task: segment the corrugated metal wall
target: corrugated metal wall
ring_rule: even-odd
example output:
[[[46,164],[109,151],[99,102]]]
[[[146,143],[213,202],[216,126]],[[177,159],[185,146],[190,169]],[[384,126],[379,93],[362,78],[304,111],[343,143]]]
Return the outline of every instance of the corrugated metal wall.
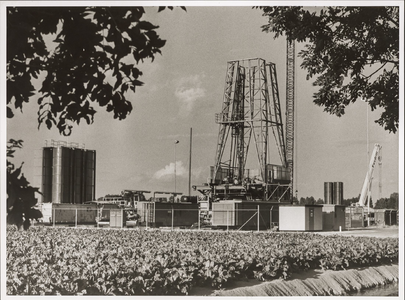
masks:
[[[52,201],[52,182],[53,172],[52,168],[53,162],[53,148],[48,147],[44,147],[46,148],[43,148],[42,167],[42,195],[42,202],[45,203],[51,203]]]
[[[80,204],[91,201],[95,199],[96,152],[93,150],[88,150],[58,146],[56,147],[47,147],[43,148],[42,189],[44,195],[43,202]]]
[[[343,182],[324,182],[324,203],[327,204],[334,204],[341,205],[343,202]]]
[[[331,182],[325,182],[324,185],[324,199],[325,204],[333,204],[333,183]]]
[[[333,204],[341,205],[343,202],[343,182],[334,182],[333,185]]]
[[[53,151],[53,163],[52,184],[52,203],[62,203],[62,198],[61,200],[62,194],[62,148],[60,147],[56,147]]]
[[[87,150],[85,153],[85,164],[84,162],[85,168],[86,168],[84,173],[85,175],[85,190],[84,201],[92,201],[95,197],[95,183],[96,175],[95,177],[96,171],[96,152],[92,150]]]

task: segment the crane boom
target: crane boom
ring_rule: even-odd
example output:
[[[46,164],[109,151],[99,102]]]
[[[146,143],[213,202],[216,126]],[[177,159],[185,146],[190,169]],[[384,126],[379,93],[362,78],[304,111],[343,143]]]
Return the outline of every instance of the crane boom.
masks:
[[[364,206],[366,203],[367,196],[369,195],[369,191],[371,190],[372,181],[373,177],[373,172],[378,158],[379,164],[381,161],[381,152],[382,146],[378,144],[375,144],[370,160],[369,166],[363,185],[358,204],[358,206]]]

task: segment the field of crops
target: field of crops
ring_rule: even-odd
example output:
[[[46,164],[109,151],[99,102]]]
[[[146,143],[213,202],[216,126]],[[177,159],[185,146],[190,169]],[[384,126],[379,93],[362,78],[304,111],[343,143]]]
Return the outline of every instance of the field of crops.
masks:
[[[343,269],[398,263],[399,242],[397,238],[382,238],[327,236],[309,233],[299,233],[176,231],[105,230],[101,229],[33,227],[26,231],[19,231],[10,226],[7,230],[7,295],[165,295],[188,294],[193,287],[211,286],[219,288],[232,281],[253,278],[261,280],[269,280],[277,278],[287,278],[294,272],[318,268],[339,270]]]

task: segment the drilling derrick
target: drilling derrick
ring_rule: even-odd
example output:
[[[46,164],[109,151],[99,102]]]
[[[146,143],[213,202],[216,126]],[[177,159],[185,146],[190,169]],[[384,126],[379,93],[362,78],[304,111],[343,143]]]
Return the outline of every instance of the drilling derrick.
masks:
[[[216,124],[220,124],[215,159],[215,165],[211,167],[210,179],[207,186],[198,188],[199,191],[206,195],[212,200],[240,199],[245,200],[281,201],[289,195],[288,191],[289,177],[287,167],[287,160],[282,121],[275,64],[267,63],[261,58],[238,60],[228,62],[226,76],[224,94],[221,112],[215,115]],[[271,127],[282,165],[269,164],[269,133]],[[257,160],[257,170],[255,175],[247,168],[248,154],[251,143],[254,148]]]

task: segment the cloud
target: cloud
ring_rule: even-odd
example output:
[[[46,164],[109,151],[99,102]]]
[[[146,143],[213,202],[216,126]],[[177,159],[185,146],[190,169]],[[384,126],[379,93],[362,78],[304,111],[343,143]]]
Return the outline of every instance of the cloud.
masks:
[[[202,88],[202,79],[206,76],[202,75],[193,75],[195,76],[185,77],[181,78],[178,83],[175,91],[175,95],[181,104],[180,113],[188,115],[192,110],[197,100],[205,96],[205,89]]]
[[[173,162],[168,165],[167,165],[162,169],[157,171],[153,176],[154,179],[157,179],[170,180],[173,178],[175,171],[175,165]],[[176,161],[176,176],[184,176],[188,173],[186,169],[183,165],[182,161]]]

